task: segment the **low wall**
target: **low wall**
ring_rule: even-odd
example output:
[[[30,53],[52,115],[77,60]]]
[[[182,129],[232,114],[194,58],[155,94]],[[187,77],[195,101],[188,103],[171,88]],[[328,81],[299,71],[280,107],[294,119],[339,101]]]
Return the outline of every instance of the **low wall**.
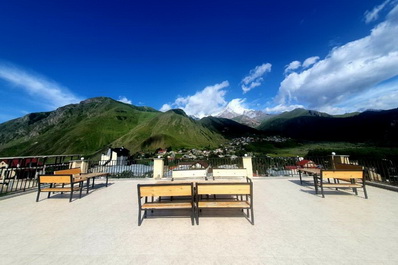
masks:
[[[172,178],[188,178],[203,177],[203,178],[207,177],[207,175],[208,169],[192,169],[188,170],[173,170],[172,173]]]
[[[213,177],[216,178],[230,178],[228,177],[237,178],[241,178],[248,177],[247,169],[234,169],[230,168],[232,169],[213,169]]]

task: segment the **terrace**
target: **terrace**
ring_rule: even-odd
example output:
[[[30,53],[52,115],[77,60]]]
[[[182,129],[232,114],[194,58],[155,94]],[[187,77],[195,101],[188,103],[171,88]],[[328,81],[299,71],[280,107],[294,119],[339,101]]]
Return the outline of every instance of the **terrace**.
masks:
[[[6,197],[0,201],[0,247],[2,251],[1,264],[211,264],[398,264],[398,193],[368,185],[369,200],[364,199],[362,191],[357,197],[350,191],[340,191],[328,190],[325,198],[315,195],[311,177],[305,177],[303,186],[299,185],[298,176],[292,177],[253,177],[255,226],[251,225],[248,220],[230,211],[219,211],[217,215],[204,213],[199,225],[192,226],[189,217],[177,215],[145,219],[141,226],[137,226],[137,183],[154,182],[154,179],[111,179],[108,188],[101,184],[101,180],[96,182],[97,186],[79,200],[76,194],[72,203],[68,202],[68,194],[54,195],[48,199],[43,196],[39,203],[35,202],[36,192],[25,192],[18,196]]]

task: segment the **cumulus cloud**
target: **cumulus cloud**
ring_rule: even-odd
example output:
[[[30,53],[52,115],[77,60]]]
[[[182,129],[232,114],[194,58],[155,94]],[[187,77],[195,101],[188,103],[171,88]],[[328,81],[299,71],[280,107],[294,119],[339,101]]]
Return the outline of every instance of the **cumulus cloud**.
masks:
[[[119,101],[123,103],[130,104],[131,106],[132,103],[133,102],[126,97],[124,96],[119,96],[118,102]]]
[[[249,109],[246,105],[246,99],[238,98],[232,100],[227,104],[226,109],[232,111],[237,114],[241,115],[248,111],[250,111],[253,109]]]
[[[302,65],[304,67],[302,68],[307,68],[316,63],[320,58],[319,56],[312,56],[314,57],[310,57],[305,60]]]
[[[243,91],[243,93],[247,93],[248,92],[254,88],[259,86],[261,85],[263,81],[263,77],[266,73],[271,71],[272,64],[268,63],[264,63],[264,64],[255,67],[254,69],[250,70],[249,75],[248,75],[242,79],[241,83],[241,87]]]
[[[340,105],[342,110],[352,98],[356,98],[360,94],[368,95],[366,93],[377,85],[398,75],[398,5],[396,5],[387,16],[386,20],[374,27],[368,36],[334,48],[323,60],[318,60],[310,67],[300,72],[293,72],[286,76],[280,85],[278,94],[276,98],[278,104],[285,105],[300,103],[309,108],[316,109],[320,109]],[[394,91],[398,90],[397,85]]]
[[[386,1],[379,5],[375,7],[370,11],[366,10],[364,15],[365,19],[365,22],[368,23],[372,22],[378,19],[379,17],[380,12],[384,9],[389,2],[391,2],[390,0],[386,0]]]
[[[69,104],[81,101],[79,97],[75,95],[65,87],[47,78],[35,73],[32,73],[12,65],[5,63],[0,63],[0,78],[14,88],[21,89],[35,99],[35,102],[50,109],[52,109]]]
[[[225,107],[227,103],[225,99],[225,95],[227,91],[225,90],[229,85],[229,81],[223,81],[222,83],[216,84],[212,86],[208,86],[192,95],[184,97],[179,97],[172,103],[164,104],[160,110],[162,111],[166,111],[172,108],[178,108],[182,109],[189,115],[194,116],[200,118],[207,116],[212,115],[221,111]]]
[[[294,61],[292,62],[288,65],[285,67],[285,74],[290,73],[290,72],[295,70],[301,67],[301,62],[299,61]]]
[[[291,111],[297,108],[304,108],[304,106],[302,105],[289,105],[279,104],[273,107],[268,107],[264,109],[264,112],[269,113],[279,113],[289,111]]]
[[[163,105],[160,109],[160,111],[165,112],[173,108],[172,107],[170,104],[163,104]]]

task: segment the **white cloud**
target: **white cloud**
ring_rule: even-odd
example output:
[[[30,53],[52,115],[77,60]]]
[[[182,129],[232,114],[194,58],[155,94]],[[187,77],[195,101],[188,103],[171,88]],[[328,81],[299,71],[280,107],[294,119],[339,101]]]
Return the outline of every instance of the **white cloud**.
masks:
[[[250,111],[253,109],[250,109],[246,106],[245,101],[246,103],[246,99],[238,98],[231,100],[227,105],[225,109],[233,112],[237,114],[241,115],[248,111]]]
[[[4,80],[15,88],[21,89],[27,93],[33,98],[35,102],[47,107],[48,109],[52,109],[69,104],[74,103],[81,101],[79,97],[70,92],[67,88],[62,86],[54,81],[50,80],[49,79],[35,73],[29,73],[25,70],[23,70],[12,65],[4,63],[0,63],[0,79]]]
[[[171,109],[172,109],[171,105],[168,104],[164,104],[160,109],[160,111],[165,112]]]
[[[304,67],[302,68],[307,68],[316,63],[320,58],[319,56],[312,56],[314,57],[310,57],[305,60],[302,65]]]
[[[349,105],[350,100],[361,94],[370,95],[365,93],[370,90],[375,86],[398,75],[398,6],[395,6],[388,15],[386,20],[373,28],[368,36],[348,43],[344,45],[331,50],[327,57],[317,62],[310,67],[299,73],[293,72],[286,76],[280,85],[278,94],[276,98],[277,102],[282,105],[296,104],[298,103],[312,109],[331,109],[337,106],[342,109]],[[397,86],[394,90],[398,90]]]
[[[248,92],[254,88],[259,86],[261,85],[263,81],[263,77],[266,73],[271,71],[272,64],[268,63],[264,63],[264,64],[255,67],[254,69],[250,70],[249,75],[243,78],[241,82],[242,84],[241,89],[242,87],[243,93],[247,93]]]
[[[131,106],[132,103],[133,102],[126,97],[124,96],[119,96],[118,102],[119,101],[123,103],[130,104]]]
[[[299,61],[294,61],[292,62],[288,65],[285,67],[285,72],[284,70],[285,74],[286,74],[297,69],[301,67],[301,62]]]
[[[207,86],[202,90],[197,92],[193,95],[184,97],[178,97],[174,103],[168,104],[164,104],[161,109],[161,111],[165,111],[174,108],[180,108],[184,110],[187,114],[200,118],[211,115],[213,115],[218,112],[225,107],[227,103],[224,98],[227,91],[225,90],[229,85],[229,81],[223,81],[222,83],[216,84],[212,86]]]
[[[289,111],[291,111],[297,108],[304,108],[304,106],[302,105],[288,105],[280,104],[273,107],[268,107],[264,109],[264,112],[269,113],[279,113]]]
[[[386,1],[379,5],[373,8],[373,10],[369,11],[367,10],[364,15],[365,17],[365,22],[368,23],[372,22],[378,19],[380,13],[390,1],[391,0],[386,0]]]

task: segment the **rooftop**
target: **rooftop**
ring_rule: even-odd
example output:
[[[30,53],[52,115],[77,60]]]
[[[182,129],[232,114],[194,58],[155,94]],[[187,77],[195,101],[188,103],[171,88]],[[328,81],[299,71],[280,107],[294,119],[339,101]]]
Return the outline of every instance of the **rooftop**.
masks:
[[[111,185],[107,187],[100,186],[81,198],[69,203],[67,194],[54,196],[47,199],[46,194],[42,194],[40,202],[35,202],[36,192],[28,193],[0,201],[1,264],[198,264],[398,264],[398,193],[374,187],[368,186],[369,199],[365,200],[361,189],[358,197],[350,191],[338,191],[330,190],[325,194],[325,198],[314,194],[314,189],[309,180],[301,187],[297,178],[291,177],[254,178],[254,204],[255,226],[251,225],[247,219],[227,211],[222,211],[217,215],[204,213],[199,225],[192,226],[189,217],[173,216],[169,218],[149,218],[144,220],[141,226],[137,226],[137,197],[136,184],[153,181],[148,179],[110,180]]]

